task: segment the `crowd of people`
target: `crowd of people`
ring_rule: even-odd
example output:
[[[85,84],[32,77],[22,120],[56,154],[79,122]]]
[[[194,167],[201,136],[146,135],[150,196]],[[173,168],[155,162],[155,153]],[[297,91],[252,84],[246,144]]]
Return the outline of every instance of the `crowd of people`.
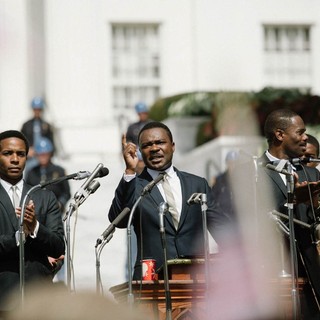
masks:
[[[133,280],[143,280],[142,260],[155,259],[156,269],[161,269],[168,259],[191,259],[205,257],[205,234],[207,230],[218,243],[220,262],[212,270],[212,278],[216,279],[218,272],[217,286],[221,291],[210,292],[210,298],[214,301],[209,308],[210,315],[220,317],[225,311],[230,319],[242,310],[241,319],[257,319],[276,314],[269,305],[254,311],[249,307],[253,300],[258,305],[266,292],[261,286],[259,294],[252,293],[256,278],[244,265],[254,257],[257,261],[258,270],[275,278],[283,265],[278,254],[279,241],[285,240],[286,252],[285,268],[297,277],[306,279],[308,286],[297,300],[299,304],[299,311],[304,319],[319,319],[320,279],[320,261],[315,230],[319,223],[319,213],[320,173],[317,168],[319,153],[319,143],[315,137],[307,133],[303,119],[296,113],[284,108],[271,112],[265,122],[264,132],[268,147],[257,161],[238,162],[239,156],[237,150],[231,150],[226,157],[226,171],[217,177],[212,185],[204,178],[184,171],[174,166],[175,143],[170,128],[163,123],[149,119],[147,105],[141,102],[134,106],[140,121],[130,125],[122,137],[122,152],[124,163],[124,172],[115,191],[108,213],[108,218],[111,223],[127,208],[135,208],[132,223],[137,244],[133,274]],[[24,245],[25,251],[24,268],[27,291],[36,283],[51,287],[54,278],[63,265],[65,250],[65,241],[62,214],[70,197],[70,185],[66,182],[33,192],[25,208],[21,209],[22,201],[31,186],[66,175],[65,169],[53,162],[55,147],[52,126],[40,117],[45,105],[41,98],[35,98],[31,104],[35,117],[24,124],[21,130],[9,130],[0,132],[0,311],[15,311],[20,302],[13,298],[19,296],[19,246]],[[220,292],[233,294],[230,280],[236,281],[232,285],[239,288],[247,286],[241,302],[235,302],[232,308],[226,308],[228,298]],[[160,224],[159,217],[160,206],[165,202],[169,206],[164,216],[166,245],[166,258],[163,253],[163,240],[159,235]],[[279,216],[275,219],[269,219],[273,211],[281,214],[281,226],[287,227],[287,237],[273,236],[279,233]],[[205,226],[202,215],[204,202],[200,201],[190,202],[190,197],[195,194],[205,195]],[[245,239],[250,234],[250,247],[254,244],[253,254],[246,256]],[[292,259],[293,253],[289,234],[295,234],[296,256]],[[129,217],[129,215],[117,223],[117,227],[126,229]],[[289,216],[291,212],[298,223],[294,224],[294,230],[290,229]],[[20,243],[20,218],[23,223],[24,241]],[[229,270],[238,275],[230,278]],[[262,258],[260,250],[265,253]],[[249,281],[245,286],[243,280]],[[301,225],[306,223],[310,228]]]

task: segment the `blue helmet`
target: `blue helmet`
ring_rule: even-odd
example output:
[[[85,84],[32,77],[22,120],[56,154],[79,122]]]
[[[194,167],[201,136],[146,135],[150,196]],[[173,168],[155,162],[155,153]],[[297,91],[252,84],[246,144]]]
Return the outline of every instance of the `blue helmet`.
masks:
[[[35,97],[32,101],[31,103],[32,109],[43,109],[44,107],[44,100],[40,97]]]
[[[140,102],[135,105],[135,109],[137,113],[143,113],[148,112],[148,108],[146,104],[144,102]]]
[[[35,148],[35,152],[38,154],[47,153],[51,153],[53,150],[53,145],[51,141],[47,138],[43,137],[36,142]]]

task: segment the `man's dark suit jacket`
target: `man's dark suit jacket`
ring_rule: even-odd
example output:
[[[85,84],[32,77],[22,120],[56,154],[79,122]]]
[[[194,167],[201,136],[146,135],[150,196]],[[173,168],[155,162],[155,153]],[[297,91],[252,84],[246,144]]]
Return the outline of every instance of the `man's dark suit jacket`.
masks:
[[[21,131],[26,137],[27,138],[30,145],[30,146],[34,146],[34,134],[33,132],[34,128],[34,124],[35,118],[32,118],[24,123],[22,126]],[[54,135],[52,126],[47,122],[41,118],[40,119],[41,135],[42,136],[47,138],[52,142],[53,146],[55,146],[54,139]]]
[[[52,281],[53,273],[47,257],[49,256],[57,258],[61,255],[65,253],[64,230],[62,222],[61,215],[56,198],[52,192],[41,189],[31,193],[30,197],[33,201],[35,205],[36,216],[39,223],[39,229],[36,238],[27,237],[25,244],[25,281],[37,280]],[[0,288],[6,288],[10,289],[15,284],[8,282],[13,282],[19,279],[19,248],[16,242],[15,234],[19,227],[19,221],[16,216],[11,200],[0,183]],[[32,187],[24,183],[21,201],[21,205],[27,191]],[[4,290],[0,290],[0,303],[1,301],[1,295],[5,294]]]
[[[295,224],[295,234],[297,242],[298,256],[301,254],[305,267],[300,264],[299,274],[307,272],[310,278],[310,280],[320,302],[320,257],[317,252],[315,244],[312,243],[311,230]],[[283,213],[288,214],[288,210],[285,205],[287,202],[287,188],[280,176],[278,173],[263,166],[259,171],[258,187],[260,191],[260,203],[263,202],[263,192],[261,195],[261,191],[265,186],[269,187],[274,197],[273,199],[274,207],[264,208],[265,212],[275,209]],[[310,205],[302,204],[294,205],[294,218],[295,218],[311,225],[315,222]],[[306,166],[298,165],[295,166],[300,182],[305,181],[318,181],[320,177],[318,169],[308,167]],[[257,161],[261,163],[266,163],[269,161],[265,154]]]
[[[182,191],[182,211],[177,231],[174,227],[172,219],[169,213],[166,213],[164,222],[166,233],[166,242],[167,258],[172,259],[182,257],[202,256],[204,252],[204,238],[202,222],[202,213],[200,204],[187,205],[187,201],[193,193],[206,193],[208,197],[207,222],[208,229],[216,241],[219,242],[219,236],[223,235],[225,223],[227,222],[227,218],[218,208],[215,204],[212,198],[207,181],[203,178],[175,169],[180,180]],[[155,259],[157,268],[162,267],[164,260],[160,233],[159,218],[159,204],[165,201],[156,185],[152,190],[143,197],[136,209],[133,218],[133,224],[137,240],[138,250],[133,279],[141,279],[141,259]],[[132,208],[144,188],[152,179],[145,168],[139,176],[128,182],[121,180],[115,192],[115,196],[109,211],[109,220],[112,222],[125,207]],[[128,217],[117,226],[123,229],[127,227]]]

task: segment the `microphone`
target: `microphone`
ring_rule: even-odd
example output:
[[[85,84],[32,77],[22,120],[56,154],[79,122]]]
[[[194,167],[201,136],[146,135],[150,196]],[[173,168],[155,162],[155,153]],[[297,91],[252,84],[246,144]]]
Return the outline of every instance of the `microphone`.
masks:
[[[159,220],[160,228],[160,232],[164,232],[164,218],[163,218],[165,213],[167,212],[169,207],[167,202],[161,202],[158,208],[159,210]]]
[[[303,163],[320,163],[320,159],[316,158],[307,157],[300,159],[299,160]]]
[[[66,180],[72,179],[77,180],[81,180],[90,176],[91,173],[87,171],[79,171],[79,172],[68,175],[54,179],[47,181],[43,182],[39,184],[40,188],[43,188],[49,185],[59,183]]]
[[[269,163],[269,164],[266,165],[266,169],[267,168],[271,170],[275,171],[279,173],[281,173],[288,176],[292,176],[292,174],[290,173],[285,169],[278,168],[278,167]]]
[[[107,228],[97,240],[96,244],[96,248],[100,243],[101,245],[102,241],[107,240],[107,243],[111,240],[112,236],[113,232],[114,234],[115,229],[121,220],[123,220],[125,217],[130,211],[130,210],[127,206],[115,219]]]
[[[200,203],[201,203],[202,199],[202,195],[204,194],[200,193],[193,193],[188,200],[187,203],[189,205]]]
[[[109,170],[105,167],[104,168],[102,163],[99,163],[92,173],[90,175],[88,178],[76,193],[74,197],[75,199],[79,199],[83,194],[84,191],[86,190],[93,180],[94,179],[98,177],[103,177],[109,174]]]
[[[287,160],[294,165],[304,164],[309,163],[320,163],[320,159],[316,158],[308,157],[305,157],[301,158],[292,158]],[[277,160],[275,161],[259,161],[258,164],[260,166],[266,166],[269,164],[277,166],[281,161],[282,160]]]
[[[141,196],[143,196],[147,193],[151,191],[156,184],[163,180],[166,174],[165,172],[160,172],[162,173],[159,173],[158,177],[157,177],[149,183],[144,187],[141,193]]]

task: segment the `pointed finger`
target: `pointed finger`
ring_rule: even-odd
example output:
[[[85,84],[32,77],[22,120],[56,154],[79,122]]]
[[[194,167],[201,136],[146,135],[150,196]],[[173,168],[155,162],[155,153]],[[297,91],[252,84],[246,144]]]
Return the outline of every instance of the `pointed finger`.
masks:
[[[125,148],[127,144],[126,136],[125,132],[122,136],[122,147]]]

